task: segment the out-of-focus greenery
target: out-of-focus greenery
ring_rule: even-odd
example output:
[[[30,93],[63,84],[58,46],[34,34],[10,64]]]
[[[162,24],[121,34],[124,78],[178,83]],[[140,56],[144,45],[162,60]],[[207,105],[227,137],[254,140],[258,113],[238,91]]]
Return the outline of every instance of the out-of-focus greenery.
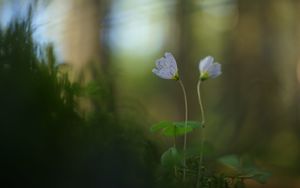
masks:
[[[1,153],[0,158],[1,174],[1,184],[5,187],[125,187],[155,187],[155,172],[159,158],[153,145],[138,126],[135,120],[121,116],[110,110],[105,101],[110,101],[112,96],[105,83],[96,81],[85,86],[70,82],[67,73],[60,71],[51,46],[45,49],[41,49],[33,43],[30,16],[29,19],[14,22],[5,30],[0,30],[0,143]],[[85,97],[95,101],[96,106],[94,110],[84,117],[81,113],[77,103],[79,97]],[[136,127],[131,129],[126,129],[122,127]],[[38,56],[38,51],[43,52]]]
[[[8,61],[8,52],[0,51],[1,139],[0,148],[4,148],[1,162],[7,171],[6,179],[27,174],[24,179],[32,179],[36,173],[37,180],[51,178],[56,186],[65,180],[70,186],[72,178],[82,176],[73,183],[79,186],[78,182],[105,171],[119,179],[123,176],[123,186],[128,174],[124,168],[110,167],[108,162],[99,162],[96,156],[108,153],[106,159],[111,155],[112,161],[119,161],[117,155],[134,156],[134,152],[142,152],[151,148],[142,144],[147,140],[140,128],[147,130],[155,122],[162,120],[171,120],[182,121],[184,108],[181,94],[176,84],[159,80],[151,72],[155,61],[166,51],[172,52],[178,61],[178,69],[187,88],[189,111],[189,119],[196,120],[200,119],[195,88],[198,75],[197,62],[206,55],[213,55],[222,65],[223,75],[212,83],[202,85],[205,111],[207,115],[207,139],[214,151],[205,157],[206,164],[210,164],[211,160],[227,154],[250,155],[258,165],[273,173],[266,187],[299,187],[300,163],[299,156],[300,136],[299,117],[300,72],[299,55],[299,2],[294,0],[275,1],[267,0],[172,0],[168,1],[150,0],[107,1],[95,0],[93,1],[37,1],[48,2],[50,6],[39,12],[48,12],[46,16],[42,14],[35,14],[37,30],[44,35],[48,35],[66,59],[75,59],[100,57],[98,64],[104,64],[115,70],[109,75],[105,73],[93,81],[85,84],[69,82],[68,76],[62,74],[63,65],[48,59],[52,48],[41,50],[44,54],[42,59],[36,57],[35,51],[37,47],[31,43],[33,49],[25,48],[29,52],[12,55]],[[159,142],[160,154],[168,148],[173,139],[165,139],[159,134],[151,134],[152,140]],[[1,13],[7,13],[5,4],[13,2],[10,11],[19,14],[24,7],[17,1],[0,1]],[[1,31],[1,49],[12,49],[4,45],[10,29],[10,35],[14,34],[16,26],[11,25],[7,31]],[[79,104],[82,100],[90,101],[95,111],[83,114]],[[198,147],[201,135],[196,131],[189,135],[189,141]],[[156,161],[148,170],[151,175],[154,165],[159,163],[160,155],[150,151]],[[166,181],[159,174],[161,187],[168,187],[173,177]],[[22,49],[26,44],[14,41],[14,48]],[[261,187],[253,181],[246,181],[247,187]],[[33,161],[34,156],[39,159],[44,166],[26,161]],[[144,172],[145,166],[141,165],[135,172]],[[45,38],[37,37],[37,42],[43,42]],[[28,170],[33,163],[37,170]],[[45,151],[35,149],[42,145]],[[61,174],[70,174],[63,180]],[[168,177],[163,168],[160,173]],[[76,166],[76,171],[69,170],[72,166]],[[83,152],[90,146],[96,148]],[[37,157],[39,152],[43,155],[48,157]],[[50,74],[51,66],[56,73]],[[74,165],[75,161],[85,168]],[[87,170],[86,163],[93,169]],[[144,115],[145,111],[149,111],[148,117]],[[29,59],[34,59],[34,63],[30,63]],[[81,153],[89,153],[81,157]]]

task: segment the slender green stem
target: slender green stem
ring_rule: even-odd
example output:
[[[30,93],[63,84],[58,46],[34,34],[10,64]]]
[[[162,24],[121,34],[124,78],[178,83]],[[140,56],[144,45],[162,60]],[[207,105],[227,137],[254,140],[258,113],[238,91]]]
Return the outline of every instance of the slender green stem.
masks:
[[[201,169],[203,161],[203,152],[204,148],[205,134],[204,130],[205,116],[202,101],[200,89],[201,84],[201,80],[199,80],[197,86],[197,88],[198,100],[201,112],[201,121],[202,119],[201,125],[202,129],[201,130],[201,141],[200,146],[201,148],[199,162],[198,172],[197,181],[197,188],[201,187],[200,186]]]
[[[177,139],[176,135],[177,133],[175,125],[174,128],[174,141],[173,146],[176,150],[177,149],[176,144],[176,137]],[[177,177],[177,168],[175,164],[174,169],[175,177]]]
[[[183,181],[185,181],[186,177],[186,155],[187,139],[187,132],[186,134],[187,127],[188,113],[187,100],[186,91],[183,83],[180,79],[179,82],[179,83],[182,89],[184,97],[185,107],[185,129],[184,140],[183,153],[184,151],[183,162],[184,167],[183,170]]]
[[[175,125],[174,126],[174,141],[173,146],[176,150],[177,149],[176,146],[176,137],[177,139],[176,135],[177,133]],[[178,172],[177,174],[177,168],[175,164],[174,167],[174,173],[176,178],[177,176]]]
[[[174,141],[173,140],[174,144],[173,142],[174,148],[176,148],[176,144],[177,136],[176,138],[177,131],[175,125],[174,126],[174,139],[173,137]]]
[[[201,94],[200,89],[201,84],[201,80],[199,80],[197,84],[197,88],[198,100],[200,106],[201,114],[201,122],[202,120],[201,124],[204,125],[205,121],[205,117],[204,110],[202,102]]]

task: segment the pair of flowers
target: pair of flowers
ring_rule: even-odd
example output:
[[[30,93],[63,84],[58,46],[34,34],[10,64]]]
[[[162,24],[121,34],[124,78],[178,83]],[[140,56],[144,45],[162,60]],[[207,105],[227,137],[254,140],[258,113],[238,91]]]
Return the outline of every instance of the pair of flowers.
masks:
[[[155,74],[160,77],[164,79],[168,79],[179,80],[178,70],[176,61],[174,57],[171,53],[167,52],[166,52],[164,57],[161,58],[156,61],[156,67],[151,71]],[[210,78],[215,78],[221,74],[221,65],[218,63],[214,62],[214,58],[210,56],[206,57],[200,61],[199,65],[200,77],[201,82]]]
[[[171,53],[166,52],[164,57],[161,58],[156,61],[156,67],[151,71],[159,77],[165,79],[172,79],[178,81],[182,89],[185,103],[185,121],[184,142],[183,149],[184,153],[183,164],[183,182],[186,178],[186,167],[187,169],[186,160],[186,155],[185,155],[187,144],[187,129],[188,113],[187,100],[186,91],[184,85],[179,77],[177,65],[176,61],[174,57]],[[211,78],[215,78],[221,74],[221,65],[215,62],[212,56],[208,56],[200,61],[199,65],[200,77],[197,86],[197,90],[199,103],[201,111],[202,120],[201,124],[204,129],[204,112],[200,92],[200,82]],[[200,180],[201,170],[203,155],[204,132],[202,129],[201,146],[201,152],[199,160],[199,166],[197,180],[197,187]],[[174,141],[174,147],[176,142],[176,137]]]

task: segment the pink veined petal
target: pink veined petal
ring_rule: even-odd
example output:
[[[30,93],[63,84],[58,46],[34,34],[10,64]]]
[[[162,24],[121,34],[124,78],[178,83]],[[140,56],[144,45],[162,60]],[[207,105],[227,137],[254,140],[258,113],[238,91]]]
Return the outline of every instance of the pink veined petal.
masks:
[[[156,60],[156,63],[155,61],[156,66],[158,69],[162,69],[164,66],[164,58],[159,58],[161,59]]]
[[[170,71],[166,69],[161,69],[159,70],[155,68],[152,70],[152,72],[161,78],[166,79],[172,79],[173,77],[173,76]]]
[[[165,56],[155,61],[156,65],[156,67],[151,71],[155,74],[161,78],[166,79],[175,79],[173,78],[178,77],[177,74],[177,66],[176,61],[172,54],[167,52],[166,54],[165,52]]]
[[[168,63],[169,67],[174,67],[177,71],[177,65],[176,61],[174,57],[171,53],[167,52],[165,54],[165,58]]]

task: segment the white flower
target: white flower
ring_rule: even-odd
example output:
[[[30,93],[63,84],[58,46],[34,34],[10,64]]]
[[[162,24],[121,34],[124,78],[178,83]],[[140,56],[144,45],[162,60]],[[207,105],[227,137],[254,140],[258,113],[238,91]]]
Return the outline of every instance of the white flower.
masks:
[[[174,57],[171,53],[167,52],[166,52],[164,57],[161,58],[156,61],[156,66],[157,67],[153,68],[152,72],[161,78],[166,79],[170,79],[179,80],[178,71],[178,70],[175,58]]]
[[[218,63],[214,62],[214,58],[210,56],[208,56],[206,57],[200,61],[199,66],[200,75],[200,79],[203,81],[208,79],[211,78],[215,78],[221,74],[221,65]]]

